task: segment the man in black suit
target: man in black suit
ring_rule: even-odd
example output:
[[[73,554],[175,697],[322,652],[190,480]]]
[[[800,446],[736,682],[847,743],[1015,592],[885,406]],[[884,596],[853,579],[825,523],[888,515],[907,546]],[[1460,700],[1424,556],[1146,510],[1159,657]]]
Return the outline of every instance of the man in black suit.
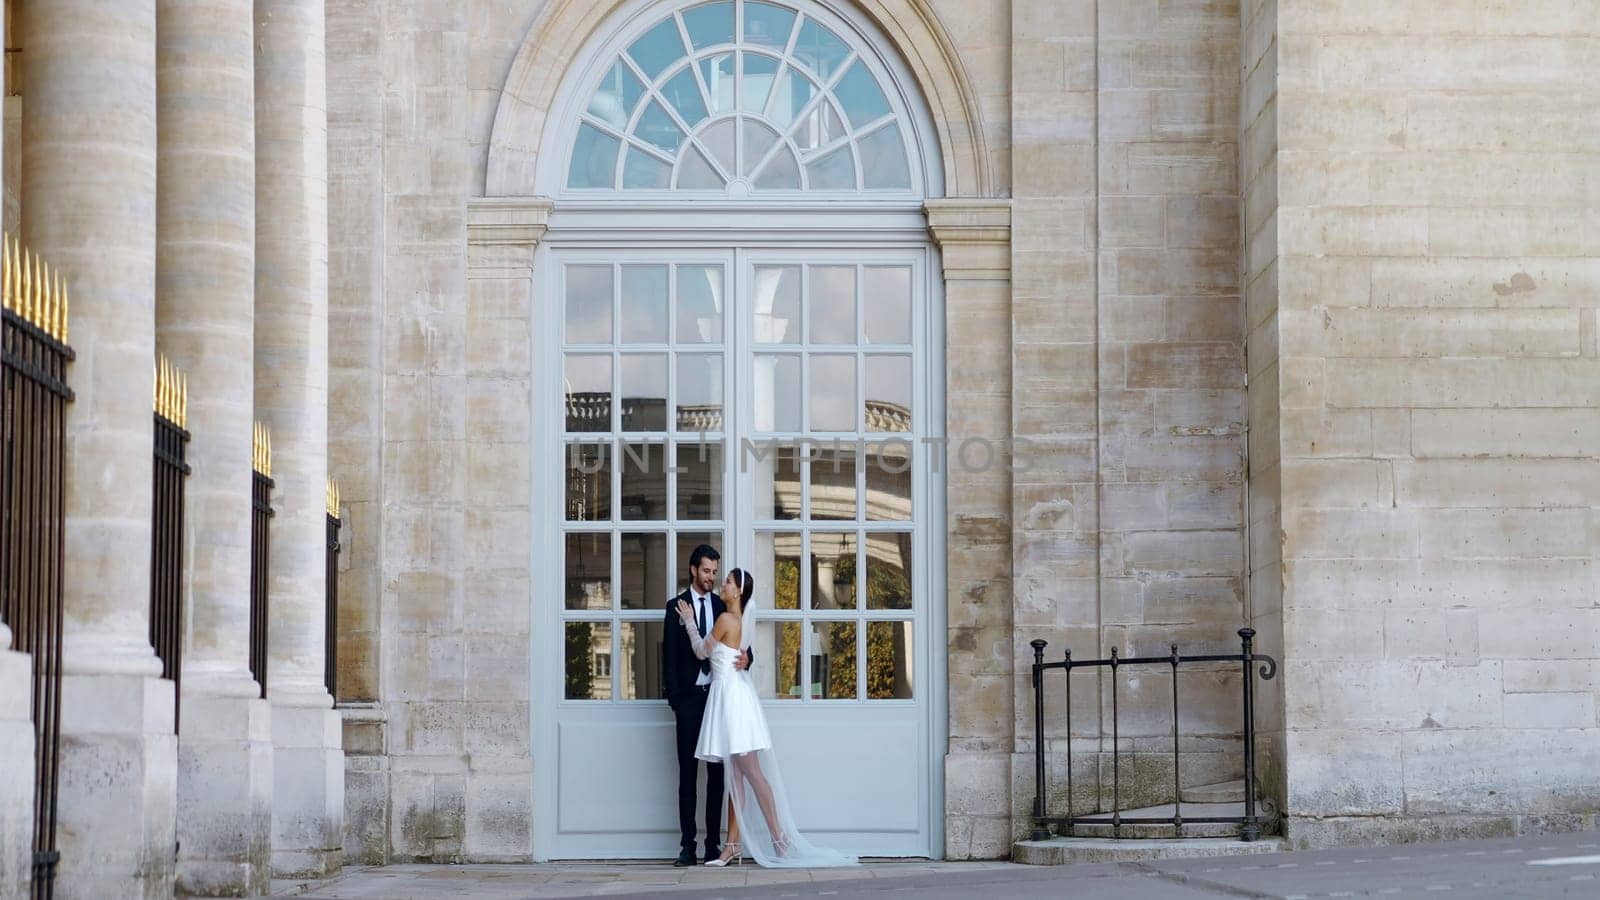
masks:
[[[697,864],[694,851],[696,834],[695,805],[699,763],[695,751],[705,711],[710,677],[710,661],[697,659],[675,607],[681,600],[695,609],[697,627],[702,636],[709,634],[725,605],[715,592],[720,558],[717,550],[707,545],[700,545],[690,554],[690,586],[666,604],[663,651],[664,693],[675,715],[677,754],[679,766],[679,812],[682,848],[674,866],[683,867]],[[721,816],[724,793],[724,766],[708,763],[705,814],[707,861],[720,856]],[[745,669],[750,660],[748,653],[735,666]]]

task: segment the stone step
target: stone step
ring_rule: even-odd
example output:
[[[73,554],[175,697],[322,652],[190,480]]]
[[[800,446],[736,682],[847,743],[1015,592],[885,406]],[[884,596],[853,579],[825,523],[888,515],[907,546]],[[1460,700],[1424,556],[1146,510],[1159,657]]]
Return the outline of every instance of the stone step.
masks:
[[[1236,779],[1232,781],[1182,788],[1181,799],[1186,803],[1243,803],[1245,796],[1244,779]]]
[[[1099,863],[1143,862],[1175,859],[1232,856],[1284,852],[1290,849],[1284,839],[1277,837],[1266,837],[1254,842],[1200,838],[1180,839],[1122,840],[1076,837],[1072,838],[1055,838],[1044,841],[1018,841],[1013,846],[1012,862],[1031,865],[1063,865]]]
[[[1091,822],[1074,825],[1073,833],[1074,837],[1109,838],[1118,835],[1125,839],[1192,838],[1238,838],[1243,826],[1230,823],[1185,823],[1177,833],[1171,824],[1123,824],[1119,832],[1112,827],[1112,813],[1090,815]],[[1186,819],[1209,817],[1239,817],[1245,814],[1244,805],[1242,801],[1230,803],[1182,803],[1181,814]],[[1176,810],[1172,803],[1122,811],[1122,818],[1151,818],[1170,819]],[[1275,809],[1269,804],[1261,800],[1257,805],[1257,815],[1262,823],[1263,834],[1276,832]]]

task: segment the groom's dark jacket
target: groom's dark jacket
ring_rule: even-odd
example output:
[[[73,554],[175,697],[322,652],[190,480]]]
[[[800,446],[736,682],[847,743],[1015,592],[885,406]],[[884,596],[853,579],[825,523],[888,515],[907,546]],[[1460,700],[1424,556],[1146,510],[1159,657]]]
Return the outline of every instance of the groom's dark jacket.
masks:
[[[663,693],[672,708],[676,710],[681,700],[702,692],[696,684],[699,673],[710,671],[710,660],[699,660],[694,653],[688,636],[677,611],[677,602],[682,601],[693,606],[692,592],[687,588],[666,603],[664,639],[662,650],[663,680]],[[716,620],[726,609],[719,595],[711,592],[706,627],[708,635],[713,628]],[[751,650],[751,660],[753,664],[754,654]]]

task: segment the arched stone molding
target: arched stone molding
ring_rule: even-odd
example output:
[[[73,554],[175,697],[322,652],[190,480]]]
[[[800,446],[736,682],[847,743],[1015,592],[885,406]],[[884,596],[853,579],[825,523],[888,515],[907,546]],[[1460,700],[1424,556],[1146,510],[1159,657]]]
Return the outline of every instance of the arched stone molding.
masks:
[[[632,0],[550,0],[530,28],[506,78],[491,134],[485,189],[485,197],[531,196],[540,193],[534,179],[546,126],[570,67],[614,12]],[[908,68],[932,117],[943,168],[944,194],[951,197],[991,197],[997,185],[976,97],[954,43],[927,0],[849,0],[882,32]]]

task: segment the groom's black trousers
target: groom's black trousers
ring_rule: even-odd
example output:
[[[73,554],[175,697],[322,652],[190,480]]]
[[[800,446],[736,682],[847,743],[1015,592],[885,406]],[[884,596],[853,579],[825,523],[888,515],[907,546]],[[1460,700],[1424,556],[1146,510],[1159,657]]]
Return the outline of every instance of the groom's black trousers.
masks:
[[[704,687],[696,687],[678,697],[675,711],[677,752],[679,768],[679,812],[682,848],[693,854],[697,829],[695,811],[699,761],[695,755],[708,695]],[[707,763],[707,783],[705,813],[706,852],[709,857],[720,852],[721,818],[724,795],[724,765]]]

